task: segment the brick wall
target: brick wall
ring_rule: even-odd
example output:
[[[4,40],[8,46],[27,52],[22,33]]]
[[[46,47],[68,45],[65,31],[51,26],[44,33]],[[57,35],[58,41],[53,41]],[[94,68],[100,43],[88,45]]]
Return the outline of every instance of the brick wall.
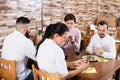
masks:
[[[48,24],[58,22],[64,22],[63,19],[66,13],[71,13],[75,14],[76,18],[77,18],[77,22],[75,26],[76,27],[80,29],[82,29],[86,27],[87,26],[92,23],[93,24],[97,18],[98,17],[116,17],[116,18],[120,17],[120,0],[85,0],[43,0],[43,27],[45,28]],[[15,20],[20,16],[26,16],[31,19],[31,28],[33,31],[38,28],[41,28],[41,0],[0,0],[0,48],[3,48],[2,47],[3,41],[5,36],[11,32],[15,29]],[[1,49],[0,50],[1,53]]]

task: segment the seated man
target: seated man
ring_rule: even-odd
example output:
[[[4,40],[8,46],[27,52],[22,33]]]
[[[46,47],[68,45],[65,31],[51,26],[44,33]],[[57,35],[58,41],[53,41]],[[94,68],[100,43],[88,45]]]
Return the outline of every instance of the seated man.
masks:
[[[17,80],[33,80],[33,76],[29,78],[28,75],[32,76],[31,75],[30,73],[32,73],[31,70],[30,70],[26,67],[27,63],[29,57],[30,58],[34,60],[36,60],[35,56],[36,50],[34,46],[32,41],[26,37],[29,37],[27,36],[29,32],[29,26],[30,20],[28,18],[24,17],[19,17],[16,21],[16,30],[12,32],[14,33],[9,34],[4,40],[2,52],[2,55],[1,55],[3,59],[10,60],[15,60],[16,62],[16,68]]]
[[[97,26],[97,34],[93,35],[88,46],[86,50],[87,53],[91,54],[95,53],[94,54],[105,57],[105,58],[109,58],[114,59],[116,58],[116,56],[115,42],[114,38],[107,34],[108,28],[107,22],[103,21],[100,21]]]

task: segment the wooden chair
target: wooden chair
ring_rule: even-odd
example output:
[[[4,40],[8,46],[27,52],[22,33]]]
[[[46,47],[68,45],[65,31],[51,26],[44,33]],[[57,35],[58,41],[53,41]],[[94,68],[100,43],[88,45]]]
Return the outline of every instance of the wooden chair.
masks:
[[[65,56],[65,60],[68,62],[73,61],[78,58],[77,57],[75,50],[69,49],[63,49]]]
[[[32,65],[32,69],[34,78],[34,80],[61,80],[61,75],[59,74],[50,74],[46,72],[44,72],[40,70],[37,69],[37,67],[36,69],[34,65]]]
[[[90,35],[90,36],[94,35],[95,31],[94,30],[90,30],[90,27],[87,27],[86,31],[86,35]]]
[[[116,18],[114,17],[98,17],[97,20],[97,24],[102,20],[106,21],[107,23],[108,21],[108,26],[116,27],[117,25]]]
[[[87,35],[85,36],[84,37],[84,43],[83,41],[84,47],[84,49],[85,51],[90,41],[91,37],[91,35]]]
[[[38,70],[38,66],[37,61],[35,61],[29,58],[27,64],[27,68],[32,69],[32,65],[33,63]]]
[[[116,31],[116,39],[120,39],[120,28],[117,28]]]
[[[120,45],[119,43],[116,43],[116,47],[115,45],[116,49],[116,58],[117,60],[118,56]]]
[[[16,65],[15,61],[6,60],[1,58],[0,59],[0,80],[16,80]]]

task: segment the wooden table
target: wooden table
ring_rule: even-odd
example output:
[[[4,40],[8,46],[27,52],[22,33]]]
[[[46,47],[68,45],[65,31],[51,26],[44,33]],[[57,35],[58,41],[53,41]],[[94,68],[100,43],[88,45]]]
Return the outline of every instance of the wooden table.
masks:
[[[98,73],[85,73],[77,75],[75,80],[105,80],[114,74],[116,70],[118,70],[120,67],[120,60],[111,60],[108,62],[92,62],[91,61],[90,66],[95,68],[97,72]],[[117,80],[119,80],[118,78]]]

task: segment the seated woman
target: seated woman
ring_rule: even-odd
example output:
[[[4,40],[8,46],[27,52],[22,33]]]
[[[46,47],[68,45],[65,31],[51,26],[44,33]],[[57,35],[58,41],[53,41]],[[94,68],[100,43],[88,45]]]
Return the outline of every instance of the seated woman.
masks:
[[[61,45],[67,38],[68,29],[66,25],[62,23],[57,23],[55,24],[51,24],[47,27],[44,35],[38,46],[39,46],[37,56],[37,60],[39,69],[46,72],[56,74],[61,74],[63,79],[67,79],[72,77],[80,73],[86,69],[88,68],[89,65],[90,64],[83,60],[78,60],[70,62],[66,62],[65,59],[64,53],[61,47],[60,47]],[[68,67],[73,65],[77,66],[81,66],[81,67],[77,69],[72,71],[68,71],[67,68]]]
[[[61,47],[64,49],[70,49],[75,50],[77,56],[78,55],[80,54],[80,50],[81,36],[81,31],[78,29],[74,27],[74,26],[76,22],[76,17],[71,13],[67,14],[66,15],[64,18],[65,23],[67,26],[69,30],[68,35],[69,36],[65,42],[63,43]]]

